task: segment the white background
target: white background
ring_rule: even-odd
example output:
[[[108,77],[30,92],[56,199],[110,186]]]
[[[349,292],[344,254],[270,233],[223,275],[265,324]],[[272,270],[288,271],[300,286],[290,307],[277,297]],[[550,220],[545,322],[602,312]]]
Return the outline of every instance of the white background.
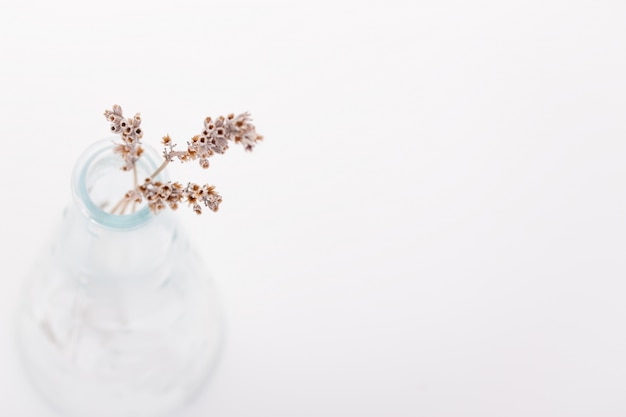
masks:
[[[71,202],[68,179],[77,156],[93,141],[110,135],[102,111],[117,102],[129,113],[142,112],[145,142],[156,144],[168,132],[180,144],[199,131],[204,116],[249,110],[265,139],[252,154],[237,148],[213,159],[210,171],[174,165],[170,175],[215,183],[225,199],[220,212],[196,217],[182,208],[179,213],[210,266],[224,301],[228,330],[224,355],[208,388],[181,416],[342,416],[626,416],[626,125],[626,5],[620,1],[431,1],[328,1],[138,2],[128,1],[72,2],[63,1],[0,2],[0,172],[2,176],[0,314],[0,416],[54,417],[31,390],[16,359],[12,327],[20,286],[62,208]]]

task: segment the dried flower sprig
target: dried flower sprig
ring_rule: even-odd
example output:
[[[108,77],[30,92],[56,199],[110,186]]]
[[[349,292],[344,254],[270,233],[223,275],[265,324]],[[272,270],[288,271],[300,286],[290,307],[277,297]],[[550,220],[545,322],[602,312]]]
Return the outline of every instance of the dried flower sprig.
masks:
[[[185,162],[193,160],[198,160],[201,167],[205,169],[209,168],[209,163],[208,158],[215,154],[223,154],[228,148],[228,142],[232,141],[236,143],[241,143],[247,151],[252,151],[257,141],[263,140],[263,137],[256,132],[255,126],[251,123],[250,114],[246,112],[236,116],[231,113],[227,117],[219,116],[214,122],[211,117],[207,117],[204,122],[204,128],[201,134],[195,135],[187,145],[187,151],[174,151],[175,145],[168,134],[163,139],[165,164],[171,162],[174,158],[178,158],[181,162]]]
[[[106,110],[104,114],[108,121],[111,122],[111,131],[121,136],[122,143],[116,145],[114,151],[123,157],[125,164],[122,168],[124,170],[134,170],[135,164],[143,152],[141,145],[141,140],[143,136],[143,132],[140,127],[141,123],[140,113],[138,113],[132,118],[124,118],[122,108],[118,105],[114,105],[112,110]]]
[[[122,142],[115,145],[114,152],[120,154],[124,160],[123,170],[132,170],[134,175],[134,188],[128,192],[110,212],[123,214],[132,202],[133,211],[145,198],[149,207],[155,214],[168,207],[175,211],[181,202],[186,202],[198,214],[202,214],[202,205],[216,212],[223,198],[215,191],[214,185],[189,183],[185,186],[173,181],[164,182],[154,181],[157,175],[174,159],[184,162],[197,160],[203,169],[209,168],[208,158],[215,154],[223,154],[228,148],[228,141],[242,144],[247,151],[251,151],[259,140],[263,139],[251,122],[250,114],[246,112],[238,115],[230,114],[226,117],[220,116],[214,121],[209,116],[205,119],[203,132],[195,136],[187,144],[187,149],[183,151],[174,151],[175,145],[168,134],[161,141],[165,147],[163,153],[164,163],[139,186],[137,179],[136,163],[143,153],[141,142],[143,134],[139,112],[132,118],[124,118],[120,105],[114,105],[111,110],[106,110],[104,115],[111,124],[111,130],[121,136]]]

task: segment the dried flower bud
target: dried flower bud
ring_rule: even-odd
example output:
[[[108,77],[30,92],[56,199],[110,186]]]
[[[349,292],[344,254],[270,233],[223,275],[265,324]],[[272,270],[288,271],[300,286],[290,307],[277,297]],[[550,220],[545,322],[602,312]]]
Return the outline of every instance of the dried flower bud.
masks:
[[[112,110],[106,110],[104,114],[108,121],[111,122],[111,131],[121,136],[122,143],[115,146],[114,151],[122,156],[125,162],[121,169],[126,170],[133,170],[136,162],[141,155],[143,151],[141,147],[141,140],[143,133],[140,127],[141,121],[139,112],[132,118],[124,119],[121,106],[117,105],[113,105]]]

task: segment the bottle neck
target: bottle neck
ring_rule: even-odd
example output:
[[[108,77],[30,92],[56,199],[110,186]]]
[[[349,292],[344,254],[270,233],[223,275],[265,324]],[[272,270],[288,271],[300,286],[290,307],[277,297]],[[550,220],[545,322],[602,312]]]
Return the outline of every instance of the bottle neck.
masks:
[[[154,216],[147,205],[143,203],[133,209],[131,206],[124,215],[111,214],[112,209],[123,199],[124,195],[134,187],[134,176],[132,172],[122,170],[123,163],[119,155],[113,152],[114,145],[113,138],[98,141],[84,151],[75,166],[72,178],[72,189],[75,201],[83,214],[92,222],[104,228],[118,230],[130,230],[140,227],[150,221]],[[159,155],[151,148],[147,148],[136,165],[137,173],[137,178],[141,181],[152,174],[158,167]]]
[[[156,287],[166,278],[168,271],[167,263],[179,244],[177,225],[171,213],[165,212],[155,216],[144,201],[134,212],[129,208],[124,215],[112,214],[111,210],[134,186],[134,176],[132,172],[121,170],[123,163],[119,155],[113,153],[114,143],[109,139],[97,142],[86,150],[79,159],[73,172],[72,183],[75,205],[64,218],[63,228],[59,255],[68,269],[88,287],[99,291],[105,288],[118,291],[126,291]],[[152,149],[146,149],[137,164],[138,178],[142,181],[156,170],[161,161],[159,155]]]

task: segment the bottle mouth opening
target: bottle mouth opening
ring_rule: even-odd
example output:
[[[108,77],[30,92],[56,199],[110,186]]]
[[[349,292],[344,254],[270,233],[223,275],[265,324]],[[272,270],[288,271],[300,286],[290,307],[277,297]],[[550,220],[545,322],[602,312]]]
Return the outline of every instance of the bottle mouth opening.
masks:
[[[154,216],[145,201],[135,206],[133,212],[133,203],[129,203],[124,214],[112,214],[113,209],[123,200],[126,193],[134,188],[134,176],[132,171],[125,171],[121,169],[124,163],[121,157],[113,152],[115,138],[107,138],[99,141],[87,148],[79,158],[74,170],[72,180],[72,189],[74,197],[84,214],[92,221],[102,226],[113,229],[132,229],[142,226],[151,220]],[[140,184],[157,169],[159,157],[154,149],[144,147],[144,152],[136,164],[138,184]]]

